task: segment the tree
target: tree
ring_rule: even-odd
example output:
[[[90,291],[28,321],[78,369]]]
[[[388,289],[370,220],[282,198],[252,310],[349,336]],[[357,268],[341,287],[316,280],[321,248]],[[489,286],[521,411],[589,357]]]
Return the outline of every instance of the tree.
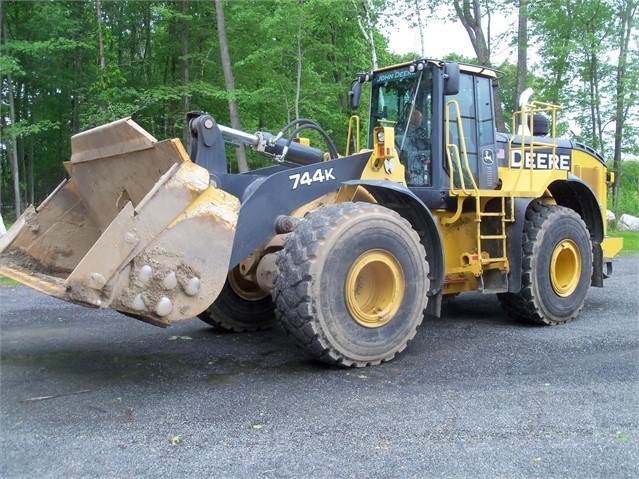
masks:
[[[13,178],[14,196],[12,203],[17,214],[21,211],[23,202],[31,202],[47,193],[63,178],[63,169],[55,147],[56,142],[50,140],[62,125],[69,125],[67,118],[61,119],[61,99],[73,75],[68,66],[71,57],[68,53],[78,45],[72,38],[61,38],[56,35],[61,31],[75,32],[82,19],[68,18],[65,5],[53,2],[22,3],[2,1],[2,40],[1,44],[2,88],[4,101],[0,104],[3,121],[2,139],[10,148],[1,150],[0,157],[3,171],[10,170]],[[35,160],[44,149],[48,153],[39,161]],[[63,63],[65,68],[53,68],[58,61]],[[84,8],[82,4],[70,6]],[[6,195],[1,202],[6,203]],[[68,145],[68,133],[65,139]]]
[[[519,0],[518,11],[517,49],[517,59],[516,84],[513,101],[515,108],[518,104],[520,96],[527,87],[526,83],[528,72],[527,66],[528,64],[528,13],[528,0]]]
[[[375,25],[375,17],[377,17],[377,13],[375,11],[375,6],[368,0],[351,0],[356,14],[358,25],[363,36],[369,45],[371,53],[371,64],[373,69],[377,69],[379,66],[377,48],[375,40],[375,34],[376,30]]]
[[[215,0],[218,35],[226,88],[229,95],[229,106],[231,118],[231,123],[233,128],[239,130],[241,129],[237,99],[235,97],[235,81],[233,75],[227,40],[223,5],[221,0]],[[240,172],[248,171],[248,166],[243,146],[241,143],[237,150],[237,159]]]
[[[482,4],[481,0],[453,0],[453,6],[458,18],[462,23],[467,32],[477,56],[477,60],[480,65],[487,66],[491,66],[490,55],[490,7],[486,6],[486,12],[482,12]],[[484,15],[487,19],[487,34],[484,33],[482,22]]]
[[[10,167],[12,172],[13,184],[13,191],[16,216],[18,216],[22,213],[20,191],[19,182],[20,184],[20,175],[18,165],[17,140],[17,134],[13,128],[10,139],[10,146],[11,156]],[[13,85],[13,78],[11,68],[6,71],[10,120],[11,125],[15,125],[16,121],[14,92]],[[7,40],[7,27],[2,6],[2,1],[0,0],[0,37],[6,45]]]
[[[639,4],[638,0],[619,0],[616,4],[617,12],[616,17],[619,22],[617,74],[616,79],[616,95],[614,119],[615,126],[614,135],[613,160],[613,169],[617,174],[613,183],[613,208],[617,211],[619,204],[619,194],[621,182],[621,160],[622,162],[624,131],[632,137],[636,137],[637,131],[632,132],[628,125],[633,123],[627,121],[631,118],[631,111],[634,110],[635,122],[637,121],[637,89],[639,85],[639,70],[637,66],[638,55],[636,48],[637,37],[636,31],[639,21],[637,20]],[[635,36],[635,46],[634,51],[630,48],[633,31]]]
[[[482,0],[453,0],[452,5],[456,18],[459,19],[467,32],[472,45],[477,57],[477,63],[484,66],[491,67],[491,18],[493,11],[510,8],[510,5],[504,4],[497,2],[493,4]],[[497,129],[501,131],[505,131],[505,121],[502,107],[501,96],[498,88],[495,92],[495,117]],[[486,26],[484,32],[484,22]]]
[[[558,0],[552,0],[548,2],[531,4],[531,10],[536,41],[540,48],[543,70],[553,73],[547,75],[544,84],[545,95],[551,102],[566,107],[570,113],[571,128],[574,132],[577,126],[579,139],[590,144],[597,149],[601,149],[602,143],[600,134],[602,111],[607,95],[600,95],[606,88],[604,83],[609,81],[609,66],[601,59],[610,48],[611,36],[612,12],[605,0],[586,0],[578,2],[562,2]],[[579,31],[580,35],[574,35],[575,28]]]
[[[639,85],[639,53],[636,46],[637,12],[638,0],[584,0],[568,3],[555,0],[547,2],[530,4],[536,41],[541,45],[542,67],[553,74],[546,76],[545,89],[557,102],[567,107],[574,134],[578,140],[594,147],[612,160],[612,170],[620,174],[623,152],[637,147],[635,143],[637,116],[637,89]],[[616,178],[613,187],[613,209],[618,206],[619,178]],[[614,125],[614,134],[610,138],[609,125]],[[579,35],[574,35],[575,30],[579,31]]]
[[[543,72],[539,79],[527,71],[526,86],[538,85],[552,103],[565,104],[582,141],[600,144],[617,162],[638,148],[632,130],[637,123],[638,60],[636,48],[637,0],[589,0],[533,2],[526,0],[460,0],[447,4],[441,0],[348,0],[263,0],[259,2],[189,2],[185,0],[114,0],[35,2],[1,0],[0,69],[0,122],[2,126],[0,156],[0,203],[16,208],[27,202],[40,202],[67,175],[61,162],[69,158],[71,134],[129,115],[157,138],[179,137],[188,142],[183,115],[189,110],[209,111],[219,122],[240,129],[240,111],[243,131],[279,131],[287,122],[300,117],[315,119],[343,152],[350,109],[347,92],[356,72],[413,59],[419,54],[398,55],[389,51],[381,29],[402,16],[422,31],[442,13],[464,22],[478,57],[461,61],[491,65],[502,40],[490,33],[494,15],[519,11],[519,82],[515,82],[517,68],[511,64],[493,65],[507,74],[500,81],[505,111],[514,109],[515,99],[523,88],[527,42],[525,19],[532,42],[540,46]],[[262,166],[266,160],[248,150],[245,168]],[[217,26],[217,35],[211,35],[211,26]],[[516,41],[509,31],[507,40]],[[313,145],[320,139],[311,135]]]
[[[180,11],[182,15],[180,21],[181,62],[181,78],[184,88],[185,86],[182,100],[183,104],[183,110],[186,115],[190,110],[190,96],[188,91],[189,79],[189,71],[190,67],[189,62],[189,18],[186,14],[189,7],[188,6],[187,0],[181,0],[180,7]],[[185,121],[182,135],[183,143],[187,144],[190,137],[188,126]]]

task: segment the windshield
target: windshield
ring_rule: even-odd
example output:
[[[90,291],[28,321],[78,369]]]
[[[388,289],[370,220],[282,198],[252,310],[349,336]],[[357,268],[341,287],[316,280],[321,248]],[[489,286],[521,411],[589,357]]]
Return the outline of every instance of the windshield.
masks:
[[[396,70],[391,70],[378,73],[373,81],[371,112],[371,123],[370,136],[375,126],[392,126],[395,130],[395,146],[398,151],[399,156],[407,171],[407,184],[414,186],[430,185],[431,105],[432,81],[430,69],[414,72],[410,72],[407,66]]]

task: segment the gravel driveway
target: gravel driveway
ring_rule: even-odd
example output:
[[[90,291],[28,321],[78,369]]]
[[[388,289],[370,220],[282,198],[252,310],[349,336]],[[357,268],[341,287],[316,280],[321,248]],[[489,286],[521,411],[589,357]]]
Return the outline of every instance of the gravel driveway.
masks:
[[[0,414],[1,478],[363,478],[637,478],[639,474],[639,255],[616,260],[615,273],[603,289],[591,288],[585,309],[577,321],[558,327],[532,327],[513,322],[504,315],[493,295],[465,294],[446,306],[442,319],[427,318],[406,351],[389,364],[363,369],[338,369],[319,364],[296,348],[279,329],[261,333],[219,334],[195,318],[163,330],[109,311],[91,310],[52,299],[23,287],[0,287]]]

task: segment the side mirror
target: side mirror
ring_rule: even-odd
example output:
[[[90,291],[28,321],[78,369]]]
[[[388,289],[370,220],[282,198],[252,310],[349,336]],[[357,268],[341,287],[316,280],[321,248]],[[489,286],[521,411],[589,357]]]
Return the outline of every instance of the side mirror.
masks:
[[[444,66],[443,77],[444,75],[444,95],[455,95],[459,93],[460,83],[460,68],[458,63],[446,63]]]
[[[359,80],[355,80],[352,85],[351,90],[349,93],[349,97],[350,107],[354,110],[358,108],[362,89],[362,85]]]

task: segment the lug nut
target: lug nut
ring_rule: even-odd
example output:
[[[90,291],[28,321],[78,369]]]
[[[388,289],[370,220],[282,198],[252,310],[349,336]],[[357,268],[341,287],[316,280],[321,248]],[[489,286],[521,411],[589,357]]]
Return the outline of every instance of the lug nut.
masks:
[[[146,309],[146,306],[141,296],[141,294],[138,294],[134,299],[132,305],[132,307],[136,310],[141,311]]]
[[[163,286],[165,290],[170,290],[174,289],[177,285],[177,278],[175,272],[171,272],[164,278],[163,282]]]
[[[147,284],[152,277],[153,275],[153,270],[151,266],[149,265],[146,265],[142,266],[138,274],[138,278],[141,283],[143,284]]]
[[[170,299],[166,297],[162,297],[158,303],[156,307],[155,311],[158,316],[162,317],[166,316],[171,313],[172,309],[172,303]]]
[[[190,296],[194,296],[199,293],[201,285],[200,279],[197,277],[193,277],[189,279],[187,284],[185,288],[185,293]]]

